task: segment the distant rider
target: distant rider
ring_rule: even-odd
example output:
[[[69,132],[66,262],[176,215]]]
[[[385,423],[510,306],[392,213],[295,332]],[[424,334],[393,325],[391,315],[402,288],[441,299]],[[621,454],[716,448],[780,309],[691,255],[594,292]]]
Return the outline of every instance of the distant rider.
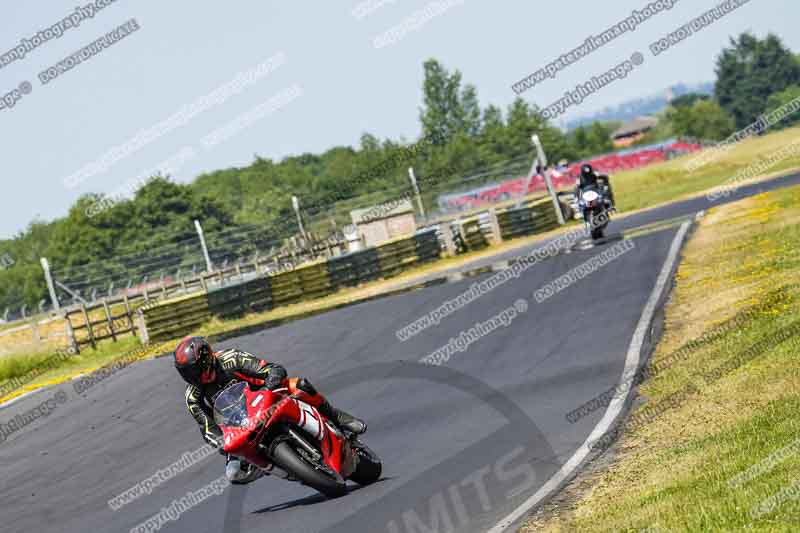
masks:
[[[608,204],[609,210],[616,211],[613,190],[611,187],[609,176],[604,174],[598,174],[590,164],[583,164],[581,168],[581,172],[576,184],[575,195],[576,198],[580,198],[584,189],[591,187],[595,187],[598,191],[602,193]]]
[[[218,450],[222,448],[222,431],[213,420],[213,400],[218,393],[232,383],[245,380],[253,387],[270,389],[287,388],[291,394],[316,408],[324,416],[336,425],[353,433],[360,434],[367,430],[366,423],[334,407],[304,378],[288,378],[286,369],[282,365],[265,361],[243,351],[232,349],[214,353],[205,338],[189,336],[183,339],[178,345],[174,353],[175,367],[188,385],[185,392],[186,406],[201,428],[204,439]],[[262,476],[261,470],[238,458],[228,455],[226,462],[226,475],[229,481],[236,484],[248,483]]]

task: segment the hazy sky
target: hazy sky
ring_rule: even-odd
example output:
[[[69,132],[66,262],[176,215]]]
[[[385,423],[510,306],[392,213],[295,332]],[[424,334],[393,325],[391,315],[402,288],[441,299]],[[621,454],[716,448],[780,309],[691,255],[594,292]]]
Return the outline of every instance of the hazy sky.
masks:
[[[465,81],[476,85],[482,106],[492,103],[506,107],[515,97],[510,85],[648,4],[648,0],[528,2],[516,1],[436,0],[442,13],[421,23],[395,43],[376,48],[374,39],[435,0],[367,0],[359,19],[352,12],[366,0],[220,3],[206,0],[119,0],[0,70],[0,97],[28,81],[33,89],[9,109],[0,109],[3,179],[7,187],[0,217],[0,238],[10,237],[36,217],[47,220],[65,215],[70,205],[84,192],[115,192],[136,176],[179,154],[175,178],[186,182],[201,172],[251,163],[255,154],[276,159],[304,152],[319,152],[336,145],[355,145],[363,132],[396,139],[415,139],[419,134],[418,110],[421,102],[422,63],[431,56],[462,72]],[[754,0],[657,58],[648,51],[649,44],[719,3],[711,0],[680,0],[672,7],[523,95],[525,99],[544,108],[570,89],[641,51],[646,61],[628,77],[594,95],[565,117],[580,115],[633,98],[650,95],[677,82],[693,83],[712,80],[715,57],[731,36],[749,29],[761,37],[772,30],[794,50],[800,52],[800,34],[795,30],[800,11],[797,0]],[[75,7],[95,0],[53,0],[8,3],[0,22],[0,55],[75,12]],[[37,75],[134,17],[140,29],[44,85]],[[71,189],[63,181],[109,151],[160,123],[168,125],[159,136]],[[164,122],[182,109],[272,58],[272,72],[261,71],[236,90],[184,112],[183,120]],[[206,145],[200,140],[239,117],[240,123],[229,127],[216,145]]]

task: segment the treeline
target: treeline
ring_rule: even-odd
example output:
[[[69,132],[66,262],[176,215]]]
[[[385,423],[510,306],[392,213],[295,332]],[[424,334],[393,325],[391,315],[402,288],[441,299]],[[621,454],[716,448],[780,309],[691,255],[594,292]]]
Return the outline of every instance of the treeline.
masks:
[[[531,133],[538,132],[551,161],[580,159],[612,150],[610,135],[620,124],[596,123],[564,133],[544,120],[530,103],[518,98],[506,110],[493,105],[480,107],[476,87],[464,83],[459,71],[449,71],[435,59],[424,62],[423,104],[419,115],[422,141],[379,139],[365,132],[356,147],[339,146],[320,154],[305,153],[276,161],[258,156],[246,167],[224,169],[201,175],[189,184],[176,184],[167,176],[155,176],[127,200],[109,202],[103,195],[89,194],[79,199],[64,217],[49,222],[35,221],[13,239],[0,241],[0,257],[7,253],[14,263],[0,272],[0,317],[7,306],[15,310],[25,303],[30,311],[48,296],[38,258],[48,257],[58,278],[87,296],[92,286],[102,293],[112,281],[118,286],[129,278],[136,283],[204,266],[192,220],[201,220],[215,264],[280,248],[284,238],[298,234],[291,196],[300,197],[305,223],[319,239],[349,221],[348,209],[364,207],[405,195],[410,187],[406,168],[414,166],[424,197],[430,201],[437,194],[526,173],[532,160]],[[662,124],[646,141],[680,134],[719,140],[738,127],[750,123],[759,113],[800,93],[800,62],[772,35],[762,41],[744,34],[721,53],[717,67],[716,96],[712,99],[685,97],[664,113]],[[110,207],[94,214],[99,202]],[[463,177],[476,175],[481,177],[464,183]]]
[[[647,142],[675,136],[720,141],[754,123],[761,114],[768,113],[800,97],[800,56],[794,55],[775,35],[768,35],[763,41],[747,33],[730,40],[730,46],[724,49],[718,58],[715,71],[717,76],[713,96],[688,94],[675,99],[660,115],[659,126],[642,141]],[[800,124],[800,113],[794,113],[775,128],[782,129]]]

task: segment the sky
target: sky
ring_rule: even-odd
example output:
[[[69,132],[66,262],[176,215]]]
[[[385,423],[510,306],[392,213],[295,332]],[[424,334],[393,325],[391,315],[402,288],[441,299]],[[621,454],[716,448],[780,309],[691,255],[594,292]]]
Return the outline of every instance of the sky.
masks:
[[[168,161],[173,178],[184,183],[207,171],[249,165],[256,155],[276,160],[306,152],[320,153],[334,146],[357,145],[362,133],[413,142],[420,135],[419,110],[422,101],[423,61],[433,57],[477,87],[481,105],[508,106],[516,96],[511,85],[649,4],[651,0],[588,1],[358,0],[319,2],[239,2],[237,8],[206,0],[97,0],[110,4],[10,63],[0,62],[0,98],[15,103],[0,110],[1,166],[5,193],[0,218],[0,239],[13,237],[33,220],[51,220],[65,215],[82,193],[122,193],[140,176]],[[673,5],[521,95],[527,101],[545,109],[565,93],[641,51],[644,62],[627,75],[568,109],[558,120],[584,115],[631,99],[654,94],[679,82],[690,84],[713,80],[715,59],[730,38],[748,30],[761,37],[774,32],[795,52],[800,51],[800,35],[796,30],[800,4],[787,0],[753,0],[656,57],[649,45],[718,4],[719,0],[662,0]],[[94,0],[7,3],[0,21],[0,56],[67,17]],[[61,72],[49,69],[126,22],[129,35]],[[100,165],[90,166],[115,148],[124,146]]]

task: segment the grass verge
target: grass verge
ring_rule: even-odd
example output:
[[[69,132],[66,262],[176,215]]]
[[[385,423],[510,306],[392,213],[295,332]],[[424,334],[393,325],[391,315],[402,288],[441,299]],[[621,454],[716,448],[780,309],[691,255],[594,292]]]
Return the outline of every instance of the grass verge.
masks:
[[[687,164],[699,155],[693,154],[665,163],[653,165],[637,170],[617,174],[611,177],[620,212],[633,211],[691,197],[723,185],[739,172],[758,162],[762,158],[766,158],[796,141],[800,135],[800,128],[793,128],[743,141],[734,146],[730,151],[720,156],[718,161],[714,161],[693,172],[687,171]],[[765,169],[764,174],[775,175],[800,168],[800,155],[782,159]],[[759,181],[752,178],[741,183]]]
[[[67,381],[78,375],[85,374],[120,361],[142,360],[162,354],[174,348],[174,342],[154,343],[144,348],[136,337],[125,337],[114,343],[100,343],[97,349],[86,349],[77,355],[68,355],[65,350],[32,353],[21,356],[12,356],[0,358],[0,405],[26,393],[48,386]]]
[[[539,512],[520,531],[798,531],[800,514],[800,333],[800,186],[757,196],[710,210],[686,247],[671,300],[666,309],[664,335],[650,362],[652,377],[639,388],[645,403],[630,414],[626,429],[614,445],[606,466],[580,477],[565,490],[574,492],[577,502]],[[739,325],[725,335],[703,335],[731,319]],[[677,362],[668,358],[694,338],[690,355]],[[633,419],[647,423],[630,424]]]

